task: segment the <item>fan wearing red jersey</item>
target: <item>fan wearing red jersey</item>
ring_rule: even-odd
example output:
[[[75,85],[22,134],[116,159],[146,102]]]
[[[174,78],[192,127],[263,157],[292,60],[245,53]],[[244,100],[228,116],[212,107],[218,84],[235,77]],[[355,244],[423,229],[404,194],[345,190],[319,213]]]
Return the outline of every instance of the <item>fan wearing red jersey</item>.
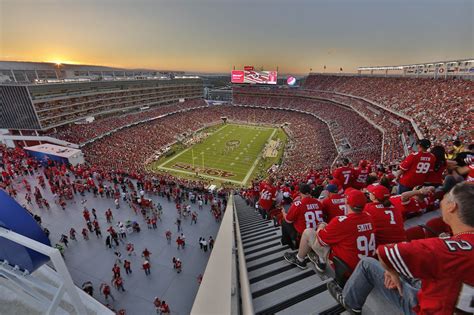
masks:
[[[366,187],[367,186],[366,182],[370,172],[370,165],[368,165],[367,161],[363,160],[361,160],[358,167],[354,169],[354,180],[352,186],[357,189],[362,189]]]
[[[464,166],[458,167],[455,169],[457,173],[463,176],[465,176],[465,180],[468,182],[474,183],[474,158],[473,156],[469,156],[471,157],[466,158],[466,162],[468,162],[468,165]]]
[[[429,201],[427,197],[435,191],[435,187],[429,186],[428,187],[416,188],[411,191],[406,191],[400,195],[392,196],[390,199],[390,201],[394,206],[402,215],[404,219],[405,219],[425,213]]]
[[[407,314],[474,314],[474,214],[471,209],[474,202],[474,185],[466,182],[457,184],[441,201],[441,210],[443,221],[451,227],[454,236],[447,238],[430,238],[394,244],[379,246],[377,250],[380,261],[369,258],[362,259],[342,290],[335,282],[328,283],[328,289],[335,299],[348,310],[352,313],[360,313],[365,302],[371,291],[375,290],[402,313]]]
[[[274,205],[276,197],[276,187],[272,184],[274,184],[274,182],[273,178],[269,178],[268,182],[267,183],[263,183],[260,188],[260,197],[258,203],[260,213],[264,219],[265,218],[267,217],[268,213],[272,208]]]
[[[323,272],[325,271],[328,253],[330,261],[334,255],[341,259],[352,269],[354,269],[361,257],[374,257],[376,248],[374,225],[371,216],[362,211],[366,203],[366,197],[361,191],[349,188],[346,192],[346,204],[348,212],[346,216],[340,216],[335,218],[328,224],[323,223],[319,225],[317,231],[310,229],[306,229],[302,236],[298,252],[297,254],[289,252],[284,254],[284,258],[289,262],[296,265],[301,268],[306,268],[305,258],[307,255],[310,260],[314,262],[318,271]],[[315,253],[310,253],[312,249]]]
[[[339,194],[337,185],[330,184],[326,186],[325,190],[327,190],[329,194],[326,198],[322,200],[323,210],[325,220],[324,221],[328,223],[334,218],[342,215],[346,215],[346,200],[344,194]]]
[[[371,203],[366,204],[363,210],[372,217],[375,226],[376,244],[378,245],[401,242],[406,240],[403,217],[400,211],[392,205],[389,199],[390,195],[389,191],[385,186],[378,184],[368,185],[367,189]]]
[[[412,153],[405,158],[400,164],[400,172],[398,175],[398,194],[399,194],[412,189],[417,186],[424,184],[428,177],[429,172],[433,172],[436,159],[434,155],[427,151],[431,145],[431,143],[428,139],[423,139],[418,141],[418,152]]]
[[[343,158],[343,166],[336,168],[333,172],[333,177],[341,182],[344,189],[351,187],[352,183],[354,179],[355,172],[353,168],[350,166],[350,162],[347,158]]]
[[[311,229],[315,230],[319,224],[323,222],[323,212],[321,203],[310,195],[311,191],[310,185],[306,184],[302,184],[299,189],[300,193],[300,198],[293,202],[287,213],[282,208],[282,214],[283,218],[282,225],[282,245],[288,245],[293,249],[297,248],[297,237],[306,229]]]

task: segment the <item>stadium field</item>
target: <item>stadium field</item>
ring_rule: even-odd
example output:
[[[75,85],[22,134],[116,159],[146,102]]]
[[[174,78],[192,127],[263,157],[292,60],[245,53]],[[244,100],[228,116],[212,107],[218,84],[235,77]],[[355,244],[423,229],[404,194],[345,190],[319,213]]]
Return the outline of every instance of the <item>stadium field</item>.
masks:
[[[228,182],[233,184],[244,185],[262,168],[271,166],[278,158],[286,140],[286,136],[282,137],[283,131],[278,128],[233,124],[224,124],[211,131],[200,141],[171,156],[164,158],[152,163],[151,167],[154,171],[171,173],[189,178],[198,177],[205,178],[216,183]],[[268,156],[268,152],[277,141],[281,141],[279,147],[273,151],[274,155]]]

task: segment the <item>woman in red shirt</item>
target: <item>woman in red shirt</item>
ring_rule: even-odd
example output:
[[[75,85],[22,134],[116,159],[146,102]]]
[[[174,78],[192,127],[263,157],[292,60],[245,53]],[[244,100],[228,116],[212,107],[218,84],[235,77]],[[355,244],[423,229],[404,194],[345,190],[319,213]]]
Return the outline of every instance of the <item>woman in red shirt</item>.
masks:
[[[437,187],[443,185],[443,174],[447,167],[447,164],[445,156],[445,150],[443,146],[437,145],[432,148],[431,153],[435,156],[436,160],[435,162],[433,171],[430,171],[424,183],[429,183],[426,185]]]

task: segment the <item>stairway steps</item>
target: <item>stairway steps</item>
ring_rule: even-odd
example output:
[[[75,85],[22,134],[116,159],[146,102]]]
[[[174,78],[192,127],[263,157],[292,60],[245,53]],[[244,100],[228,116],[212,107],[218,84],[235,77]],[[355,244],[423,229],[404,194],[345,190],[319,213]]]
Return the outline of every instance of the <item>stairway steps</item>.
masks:
[[[247,255],[259,252],[266,249],[273,248],[281,246],[280,243],[280,241],[277,241],[277,242],[266,244],[252,249],[247,251],[244,250],[244,254]]]
[[[308,269],[302,270],[284,260],[283,255],[290,247],[280,245],[281,229],[273,226],[273,222],[263,219],[239,197],[235,199],[240,227],[240,231],[253,302],[255,314],[286,314],[290,315],[301,314],[317,314],[321,313],[327,315],[338,314],[342,311],[335,300],[330,296],[326,286],[327,279],[326,275],[318,275],[311,263]]]
[[[271,236],[245,244],[243,244],[244,250],[260,245],[269,243],[270,242],[281,239],[281,236],[276,235],[278,236],[272,235],[274,236]]]
[[[270,293],[260,296],[254,299],[254,310],[256,314],[272,314],[278,312],[307,299],[327,291],[326,282],[320,281],[319,276],[315,275],[313,276],[307,277],[291,284],[275,290]],[[319,282],[319,286],[314,284]]]
[[[269,235],[280,235],[277,230],[270,230],[266,231],[250,235],[245,238],[242,238],[242,242],[243,244],[254,241],[255,240],[261,237],[265,237]]]
[[[271,249],[269,249],[260,251],[259,253],[252,255],[246,255],[246,262],[248,263],[259,259],[275,253],[281,253],[283,256],[283,253],[287,250],[291,250],[288,248],[290,247],[286,245],[282,247],[269,248]]]

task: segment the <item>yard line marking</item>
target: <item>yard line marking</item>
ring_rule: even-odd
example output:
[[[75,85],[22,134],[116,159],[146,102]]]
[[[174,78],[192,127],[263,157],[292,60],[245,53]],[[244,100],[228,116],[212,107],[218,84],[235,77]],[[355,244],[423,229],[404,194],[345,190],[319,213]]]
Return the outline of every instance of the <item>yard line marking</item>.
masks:
[[[250,169],[242,182],[244,186],[247,182],[249,178],[253,172],[255,168],[260,160],[263,153],[263,149],[259,154],[257,158],[254,162],[251,168]],[[272,133],[268,138],[266,142],[273,138],[274,134],[276,133],[276,129],[274,129]]]
[[[190,150],[193,146],[191,146],[179,153],[175,156],[169,160],[166,161],[159,165],[158,167],[162,167],[170,162],[174,160],[186,152]],[[214,132],[217,132],[223,129],[229,125],[225,125],[223,126]]]
[[[207,178],[209,178],[225,182],[231,182],[236,183],[242,185],[243,183],[239,181],[235,180],[228,179],[224,179],[220,177],[217,177],[203,174],[199,173],[199,176]],[[174,169],[166,167],[163,167],[159,166],[158,168],[160,169],[167,170],[169,171],[182,173],[191,175],[195,175],[195,173],[182,170]]]

